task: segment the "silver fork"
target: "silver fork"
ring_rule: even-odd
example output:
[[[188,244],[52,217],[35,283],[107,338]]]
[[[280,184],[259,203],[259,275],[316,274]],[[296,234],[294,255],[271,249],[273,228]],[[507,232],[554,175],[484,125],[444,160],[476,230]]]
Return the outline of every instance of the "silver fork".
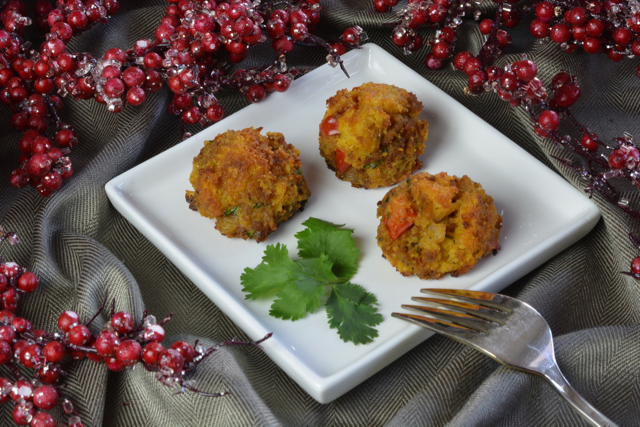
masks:
[[[450,298],[412,297],[413,301],[435,304],[435,307],[402,304],[402,308],[416,310],[429,316],[401,313],[392,313],[393,317],[399,318],[444,335],[470,346],[508,367],[522,370],[543,376],[576,411],[593,426],[616,426],[616,424],[591,405],[570,385],[561,372],[555,359],[551,330],[542,316],[531,306],[514,298],[494,293],[464,290],[446,289],[422,289],[421,293],[431,293]]]

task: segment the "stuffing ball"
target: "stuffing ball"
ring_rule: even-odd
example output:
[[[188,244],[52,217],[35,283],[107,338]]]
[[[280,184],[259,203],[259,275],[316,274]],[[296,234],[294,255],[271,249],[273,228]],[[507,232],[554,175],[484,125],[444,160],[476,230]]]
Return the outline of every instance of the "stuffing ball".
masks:
[[[404,276],[415,275],[422,279],[437,279],[448,273],[457,276],[467,273],[482,257],[500,249],[499,234],[503,220],[497,213],[492,197],[486,194],[481,185],[464,176],[460,178],[443,173],[433,175],[423,172],[413,176],[389,191],[378,204],[377,215],[380,219],[377,234],[377,241],[386,259]]]
[[[428,123],[418,118],[423,107],[414,94],[392,85],[371,83],[367,83],[349,90],[343,89],[327,100],[327,109],[320,125],[319,136],[320,153],[331,170],[335,171],[338,178],[351,182],[352,187],[363,188],[373,188],[391,186],[405,179],[413,172],[422,167],[422,163],[417,157],[424,153],[428,130]]]
[[[186,199],[191,209],[199,212],[202,216],[216,220],[215,226],[224,236],[264,241],[270,233],[276,230],[278,224],[290,218],[295,212],[302,210],[310,195],[310,191],[302,174],[299,152],[293,145],[286,143],[283,134],[269,131],[264,137],[261,133],[262,128],[248,128],[240,131],[230,130],[218,135],[213,141],[205,141],[205,145],[194,159],[190,180],[195,191],[186,191]]]

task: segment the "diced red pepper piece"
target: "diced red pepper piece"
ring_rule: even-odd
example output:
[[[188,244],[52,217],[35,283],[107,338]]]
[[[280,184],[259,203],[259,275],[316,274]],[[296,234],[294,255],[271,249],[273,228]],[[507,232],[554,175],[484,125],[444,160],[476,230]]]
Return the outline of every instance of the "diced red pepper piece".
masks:
[[[338,130],[338,125],[337,121],[334,116],[328,116],[322,121],[320,128],[320,133],[322,137],[331,136],[341,134]]]
[[[340,174],[342,174],[351,166],[346,160],[346,155],[342,150],[338,149],[337,149],[335,153],[336,165],[337,169]]]
[[[390,212],[386,222],[387,229],[392,240],[396,240],[398,238],[408,229],[414,224],[417,217],[417,214],[413,207],[409,195],[404,195],[392,199],[390,203]]]

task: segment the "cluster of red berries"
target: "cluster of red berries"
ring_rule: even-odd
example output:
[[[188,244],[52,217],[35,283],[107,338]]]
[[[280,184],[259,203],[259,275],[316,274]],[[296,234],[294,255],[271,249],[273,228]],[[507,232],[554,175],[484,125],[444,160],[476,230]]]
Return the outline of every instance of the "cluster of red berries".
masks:
[[[251,102],[260,102],[269,92],[285,92],[299,71],[286,65],[286,55],[293,50],[295,42],[312,43],[326,48],[331,65],[342,64],[338,55],[363,41],[362,31],[356,28],[346,30],[340,40],[330,44],[312,34],[319,20],[321,7],[318,0],[252,2],[248,0],[168,0],[166,13],[159,23],[151,39],[138,40],[130,50],[111,48],[100,58],[88,53],[73,53],[64,51],[72,37],[105,20],[120,9],[118,0],[58,0],[55,6],[48,0],[40,0],[34,5],[35,27],[47,35],[38,49],[32,49],[23,38],[24,28],[32,23],[25,4],[18,0],[7,0],[0,9],[0,101],[12,109],[11,126],[23,134],[18,144],[21,154],[18,167],[12,172],[11,181],[17,189],[32,185],[45,197],[62,186],[63,180],[74,174],[68,152],[79,140],[73,128],[60,120],[57,112],[63,107],[63,98],[69,96],[77,100],[94,99],[113,112],[120,112],[127,104],[136,107],[144,103],[148,94],[158,92],[165,84],[174,95],[168,110],[189,125],[199,124],[204,126],[222,119],[225,112],[215,95],[228,88],[240,91]],[[262,67],[232,71],[233,67],[247,57],[250,47],[270,40],[277,57],[275,62]]]
[[[208,348],[198,343],[192,345],[185,341],[178,341],[169,346],[163,344],[166,334],[163,326],[171,316],[157,322],[154,316],[144,313],[142,321],[136,324],[133,316],[128,312],[111,310],[109,319],[96,335],[89,327],[103,310],[104,306],[87,322],[83,323],[76,312],[66,310],[57,320],[58,332],[51,333],[35,328],[30,321],[15,314],[21,294],[34,292],[38,287],[39,281],[35,274],[12,262],[0,263],[0,366],[6,366],[15,379],[12,381],[5,376],[0,377],[0,403],[10,402],[14,405],[12,415],[16,424],[35,427],[56,426],[56,421],[49,411],[61,403],[64,413],[68,415],[68,426],[81,427],[82,423],[72,403],[62,392],[60,382],[66,374],[60,365],[66,357],[76,360],[87,359],[105,364],[110,371],[120,371],[141,364],[149,371],[155,372],[156,379],[168,387],[179,386],[184,390],[189,390],[208,396],[221,396],[227,393],[207,393],[197,389],[192,381],[185,380],[184,376],[213,352],[224,346],[235,345],[257,345],[269,336],[255,342],[230,341]],[[21,367],[35,371],[32,380],[24,378]],[[0,240],[13,237],[13,233],[6,233],[0,229]]]
[[[530,25],[530,31],[533,36],[543,39],[547,38],[558,44],[567,52],[572,52],[581,46],[585,52],[592,54],[605,52],[611,61],[620,61],[626,57],[640,56],[640,11],[629,2],[623,1],[584,1],[573,3],[569,6],[562,2],[545,0],[537,4],[535,8],[535,18]]]

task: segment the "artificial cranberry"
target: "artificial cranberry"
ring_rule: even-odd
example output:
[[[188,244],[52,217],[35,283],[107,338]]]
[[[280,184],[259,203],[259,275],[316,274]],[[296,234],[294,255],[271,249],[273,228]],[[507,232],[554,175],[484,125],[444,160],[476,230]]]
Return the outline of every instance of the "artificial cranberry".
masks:
[[[66,348],[61,342],[57,341],[51,341],[45,344],[42,350],[42,355],[46,360],[48,362],[54,363],[58,363],[62,361],[66,353]]]
[[[219,103],[215,103],[207,108],[206,112],[206,116],[208,120],[214,123],[220,120],[224,117],[224,110],[221,104]]]
[[[625,27],[618,27],[613,31],[612,36],[615,42],[622,46],[626,46],[632,43],[634,39],[633,32],[629,28]]]
[[[116,356],[117,360],[129,366],[133,365],[139,362],[141,358],[142,349],[140,345],[137,341],[133,340],[124,340],[118,347],[116,351]]]
[[[630,269],[631,273],[635,276],[640,277],[640,256],[636,257],[635,257],[631,260]]]
[[[178,341],[171,345],[171,349],[177,350],[183,357],[186,363],[191,362],[195,356],[195,351],[192,345],[185,341]]]
[[[164,329],[161,325],[155,324],[151,324],[145,327],[143,334],[143,338],[145,341],[162,342],[164,339],[166,334]]]
[[[464,66],[467,60],[471,58],[472,58],[472,54],[470,52],[466,51],[462,51],[455,55],[453,62],[454,66],[457,70],[462,71],[464,70]]]
[[[104,92],[108,97],[113,98],[119,98],[123,95],[126,88],[125,84],[123,80],[119,78],[111,78],[106,81],[104,88]]]
[[[548,22],[552,20],[555,14],[554,10],[555,8],[550,2],[546,1],[542,1],[536,6],[535,11],[537,18],[544,22]]]
[[[361,40],[360,31],[359,31],[355,28],[351,27],[343,31],[342,36],[341,36],[343,41],[350,44],[359,44]]]
[[[187,124],[191,125],[195,124],[199,122],[201,118],[201,114],[200,110],[198,106],[194,105],[195,106],[192,106],[182,113],[181,117],[184,123]]]
[[[31,344],[23,349],[20,354],[20,363],[24,366],[31,369],[35,368],[39,366],[41,362],[42,352],[42,347],[37,344]]]
[[[537,65],[533,61],[529,60],[522,60],[520,61],[515,61],[514,65],[517,77],[524,82],[528,82],[532,80],[537,74]]]
[[[121,311],[114,314],[111,318],[111,325],[115,332],[119,334],[126,334],[130,332],[134,327],[134,321],[133,317],[129,312]]]
[[[559,128],[560,120],[558,113],[552,110],[543,110],[538,119],[538,123],[541,129],[545,131],[555,131]]]
[[[156,365],[159,363],[161,355],[165,348],[160,343],[156,342],[151,342],[144,347],[141,354],[141,357],[144,363],[151,365]]]
[[[32,403],[28,402],[18,403],[13,409],[12,412],[12,417],[14,422],[18,425],[22,425],[24,426],[29,425],[34,416],[36,411]]]
[[[38,286],[39,282],[37,277],[34,273],[30,272],[25,272],[18,278],[17,285],[18,289],[26,293],[30,293],[36,290]]]
[[[115,356],[117,348],[120,344],[120,340],[116,334],[110,331],[104,331],[99,334],[94,343],[94,347],[99,355],[104,357],[111,356]]]
[[[550,31],[550,27],[548,23],[539,19],[534,19],[531,23],[529,28],[531,33],[534,37],[542,39],[547,37]]]
[[[583,43],[583,47],[584,51],[590,54],[595,54],[600,52],[601,50],[601,43],[600,39],[596,37],[595,37],[590,36],[586,37]]]
[[[582,26],[586,24],[589,18],[588,11],[583,7],[574,7],[565,13],[565,18],[568,23],[574,26]]]
[[[75,312],[71,311],[64,311],[59,317],[57,323],[59,329],[64,332],[68,332],[71,327],[79,323],[80,319],[79,315]]]
[[[15,317],[11,322],[11,326],[15,329],[16,333],[20,334],[25,332],[32,331],[33,329],[32,323],[28,320],[24,318],[20,317]]]
[[[41,411],[34,415],[31,421],[31,427],[56,427],[56,421],[50,413]]]
[[[509,71],[502,74],[498,80],[502,88],[507,91],[511,92],[517,89],[519,85],[518,78],[514,72]]]
[[[484,84],[487,80],[486,72],[480,70],[476,70],[468,76],[468,85],[470,89],[475,90],[480,90]]]
[[[35,389],[33,395],[33,403],[36,407],[40,409],[47,410],[53,409],[57,405],[59,397],[58,393],[56,389],[50,385],[44,385]]]
[[[107,368],[110,370],[114,372],[118,372],[124,370],[127,366],[127,364],[121,361],[120,361],[115,357],[106,357],[104,362]]]
[[[291,83],[291,79],[286,75],[282,74],[278,74],[274,76],[273,87],[275,91],[280,92],[285,92],[289,87]]]
[[[552,41],[556,43],[565,43],[571,40],[572,34],[571,29],[566,24],[562,23],[557,23],[551,27],[549,35]]]
[[[126,95],[126,99],[127,103],[135,107],[142,105],[146,99],[146,94],[144,90],[140,87],[132,87],[127,91]]]
[[[0,311],[0,322],[4,324],[5,325],[10,325],[12,321],[16,318],[16,315],[11,311],[5,309]]]
[[[606,28],[604,23],[601,20],[597,19],[592,19],[587,23],[586,28],[588,35],[595,37],[599,37],[603,35]]]
[[[4,365],[5,364],[11,360],[13,356],[13,350],[9,342],[2,340],[0,340],[0,365]]]
[[[571,84],[566,84],[561,86],[554,90],[554,94],[553,101],[557,107],[563,108],[567,108],[573,105],[579,98],[581,94],[581,90],[578,86]]]
[[[273,40],[272,47],[275,52],[279,54],[285,54],[289,53],[293,50],[294,44],[292,38],[289,36],[283,36]]]
[[[174,373],[180,371],[184,366],[185,360],[182,354],[178,351],[174,349],[167,349],[163,351],[160,357],[159,364],[160,367],[171,369]]]
[[[61,374],[61,370],[58,365],[53,363],[49,363],[42,367],[37,370],[35,375],[37,379],[44,383],[49,384],[55,384],[59,381]]]
[[[620,169],[624,167],[626,163],[627,158],[627,154],[623,150],[617,149],[610,154],[608,158],[608,162],[611,167],[615,169]]]
[[[19,380],[14,383],[12,388],[10,392],[11,398],[15,403],[21,399],[27,401],[31,401],[33,396],[34,387],[32,383],[26,380]]]
[[[122,63],[126,62],[126,54],[122,49],[116,48],[111,48],[107,50],[103,56],[104,60],[114,60],[119,62]]]
[[[71,327],[68,332],[67,337],[70,344],[77,346],[83,346],[88,343],[92,336],[90,330],[86,326],[81,324],[78,324]]]
[[[11,343],[15,340],[17,335],[15,331],[12,327],[7,325],[2,325],[4,326],[0,326],[0,340],[7,341],[5,342]]]
[[[449,43],[445,42],[437,42],[433,45],[432,50],[432,52],[435,57],[439,59],[445,59],[449,57],[451,53],[451,46]]]
[[[52,166],[52,162],[50,157],[43,153],[35,153],[29,160],[26,166],[26,172],[30,175],[34,177],[41,177],[48,173]]]
[[[266,91],[263,85],[257,84],[252,84],[248,89],[246,93],[246,97],[250,102],[255,103],[262,101],[266,95]]]

